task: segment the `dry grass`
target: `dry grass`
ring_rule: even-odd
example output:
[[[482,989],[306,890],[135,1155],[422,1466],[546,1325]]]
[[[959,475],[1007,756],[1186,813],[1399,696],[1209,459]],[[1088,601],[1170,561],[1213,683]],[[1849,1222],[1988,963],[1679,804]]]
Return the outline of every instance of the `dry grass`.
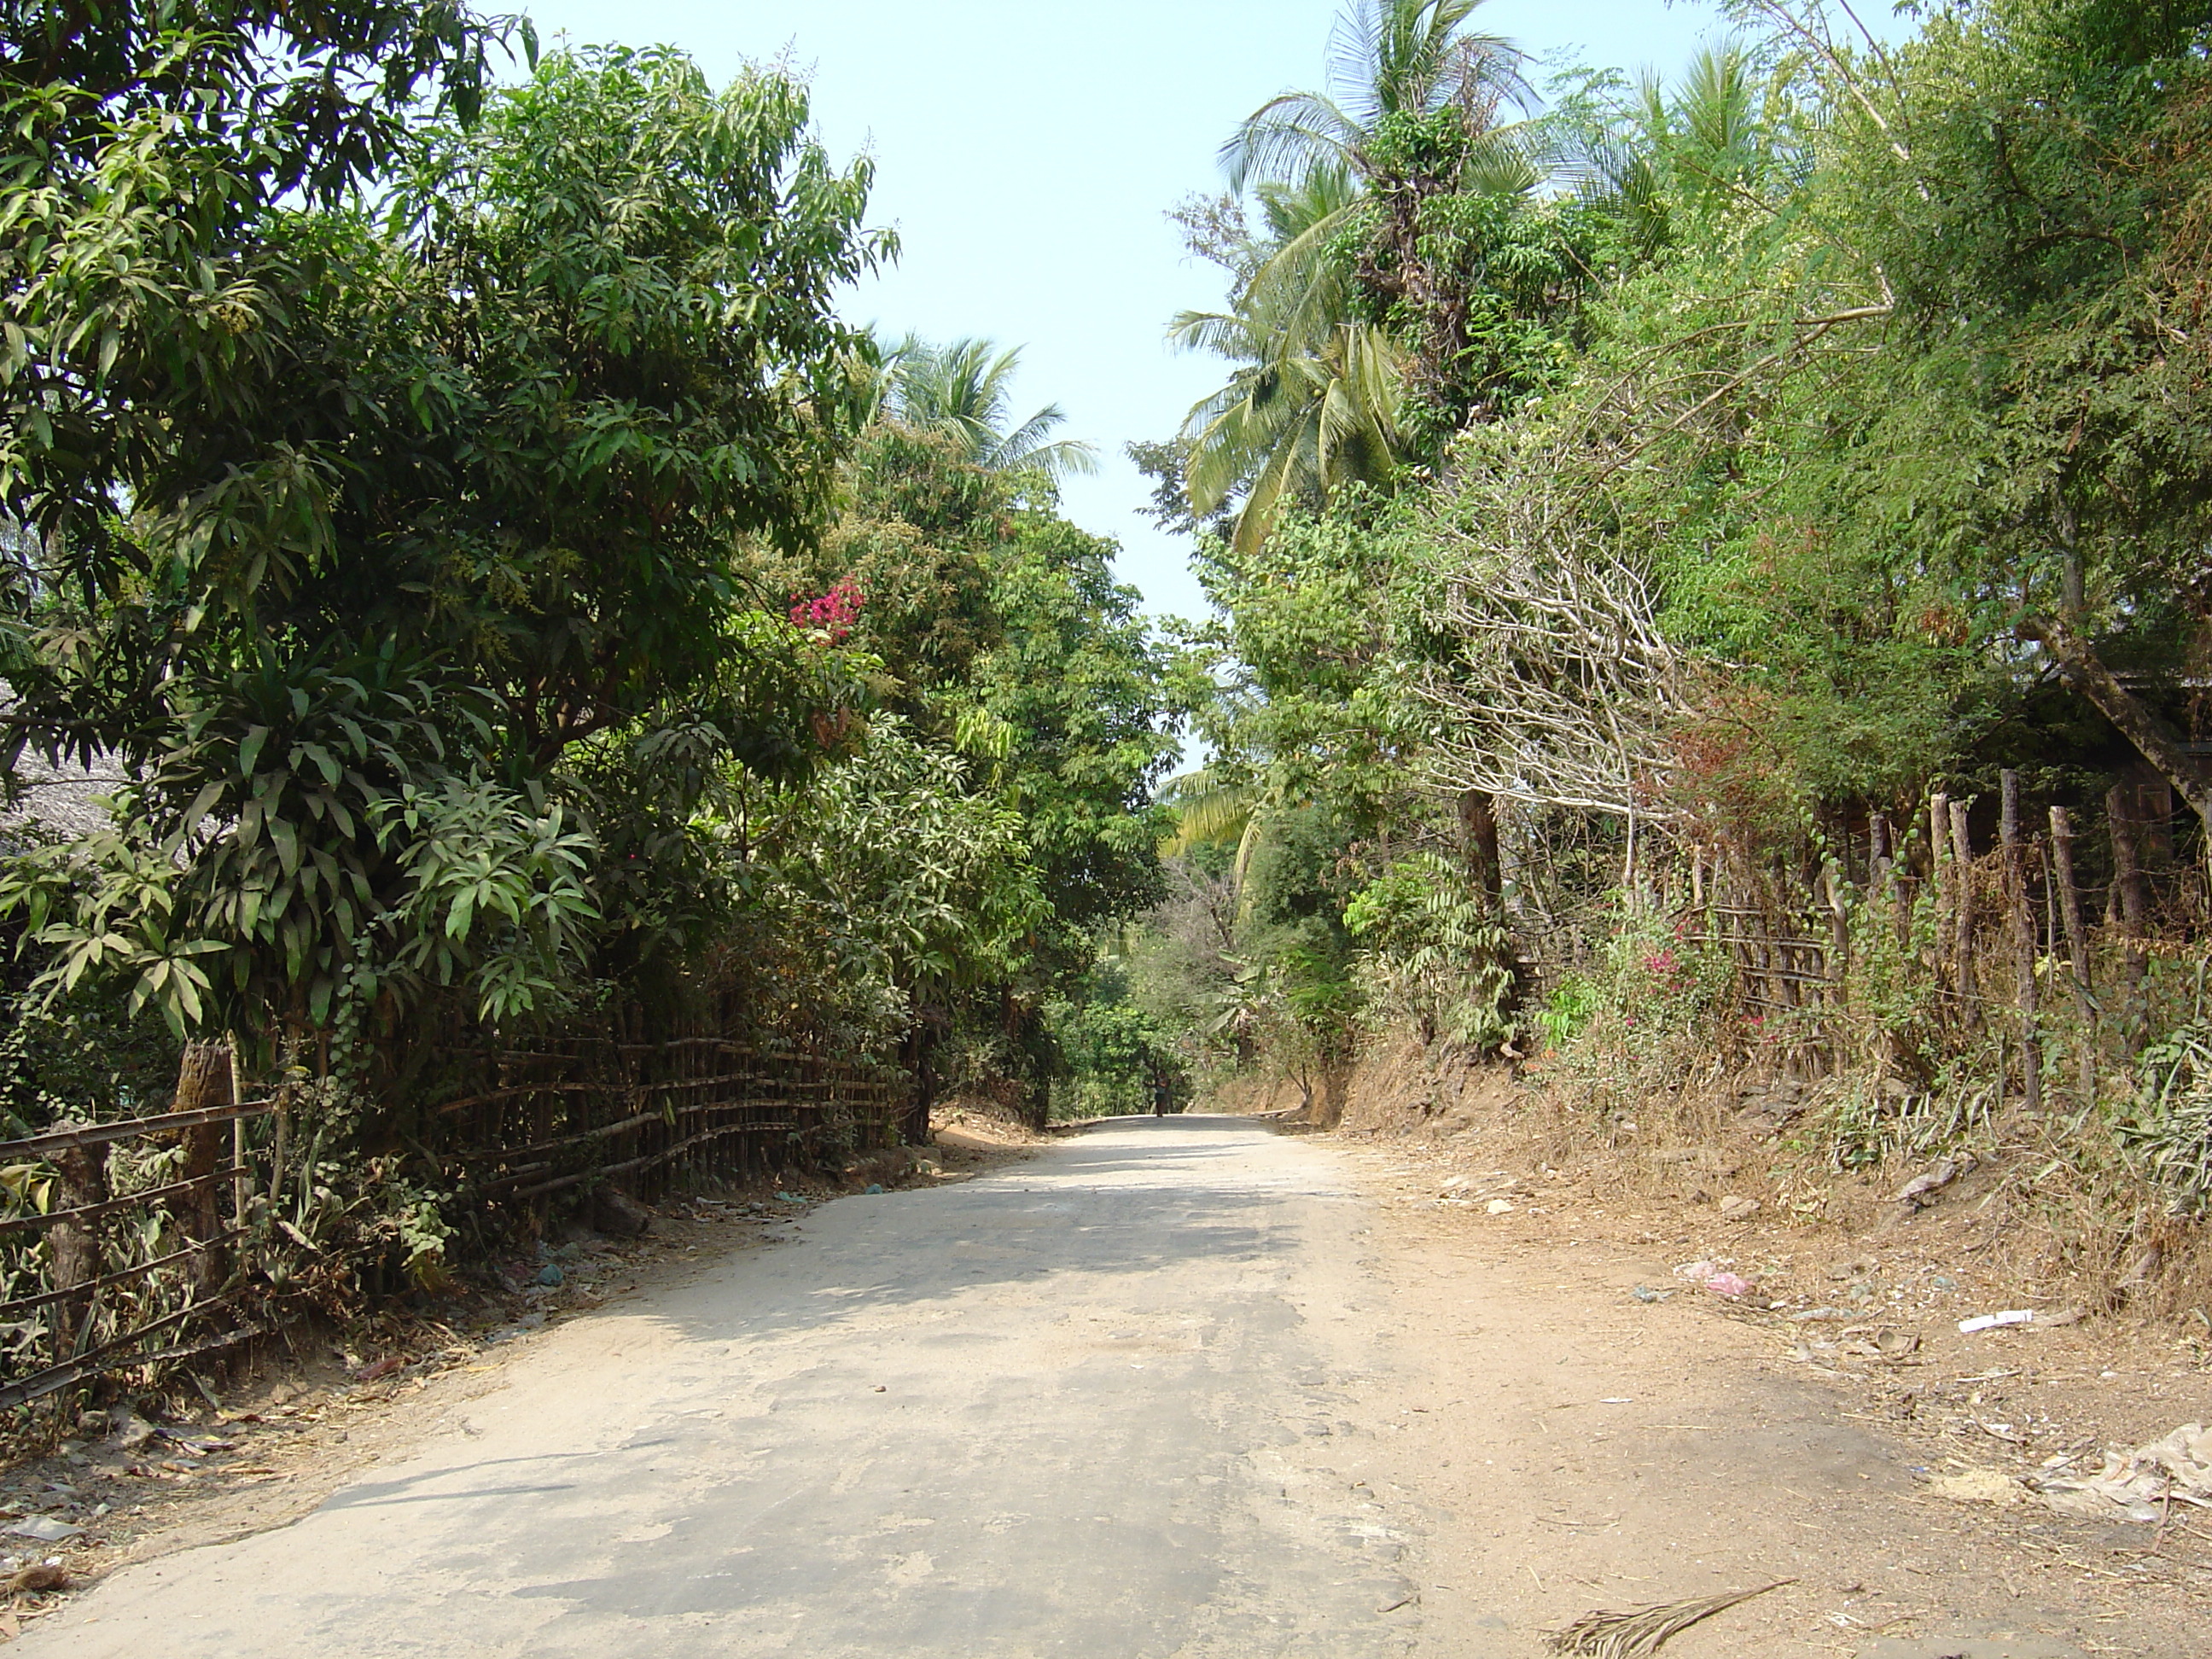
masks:
[[[1351,1075],[1341,1133],[1356,1139],[1462,1141],[1483,1164],[1573,1189],[1583,1202],[1603,1208],[1698,1216],[1729,1196],[1758,1200],[1763,1224],[1782,1224],[1807,1260],[1852,1257],[1872,1243],[1916,1241],[1969,1267],[1977,1286],[2008,1306],[2074,1307],[2172,1339],[2195,1340],[2212,1356],[2212,1226],[2180,1213],[2130,1169],[2106,1138],[2054,1115],[2035,1119],[2016,1111],[1917,1149],[1899,1146],[1856,1168],[1838,1165],[1836,1117],[1866,1077],[1799,1084],[1758,1072],[1707,1070],[1692,1087],[1595,1090],[1585,1078],[1515,1073],[1402,1041],[1374,1044]],[[1923,1212],[1898,1202],[1899,1189],[1956,1146],[1972,1150],[1976,1164]]]

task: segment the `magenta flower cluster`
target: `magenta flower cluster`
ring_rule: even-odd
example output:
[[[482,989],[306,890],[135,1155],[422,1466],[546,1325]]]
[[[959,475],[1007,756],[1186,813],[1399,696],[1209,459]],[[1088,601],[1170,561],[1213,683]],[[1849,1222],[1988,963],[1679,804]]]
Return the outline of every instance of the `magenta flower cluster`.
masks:
[[[810,599],[802,593],[794,592],[788,618],[794,625],[806,630],[825,634],[831,644],[841,642],[855,625],[866,597],[848,575],[841,579],[823,594]]]

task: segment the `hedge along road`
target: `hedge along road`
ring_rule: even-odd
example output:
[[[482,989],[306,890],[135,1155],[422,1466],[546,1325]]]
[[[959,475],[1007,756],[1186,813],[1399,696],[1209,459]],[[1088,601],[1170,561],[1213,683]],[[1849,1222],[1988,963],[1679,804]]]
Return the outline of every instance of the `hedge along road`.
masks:
[[[1385,1482],[1363,1483],[1338,1457],[1366,1405],[1396,1394],[1391,1355],[1375,1334],[1376,1291],[1358,1263],[1364,1212],[1334,1154],[1233,1118],[1119,1121],[1048,1147],[1036,1161],[956,1187],[848,1198],[813,1212],[781,1245],[732,1255],[698,1278],[548,1331],[509,1362],[507,1387],[468,1404],[459,1427],[356,1479],[293,1526],[130,1567],[16,1644],[24,1656],[566,1655],[1093,1656],[1310,1655],[1352,1659],[1413,1650],[1422,1605],[1401,1563],[1413,1522]]]

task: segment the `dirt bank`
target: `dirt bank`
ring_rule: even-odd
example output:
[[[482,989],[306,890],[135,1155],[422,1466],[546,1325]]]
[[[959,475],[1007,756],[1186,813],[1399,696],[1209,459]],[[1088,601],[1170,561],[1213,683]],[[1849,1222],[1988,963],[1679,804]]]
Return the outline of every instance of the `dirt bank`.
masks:
[[[1999,1183],[1969,1184],[1919,1211],[1887,1199],[1805,1211],[1742,1179],[1753,1158],[1711,1152],[1654,1163],[1647,1147],[1577,1144],[1502,1071],[1433,1072],[1415,1050],[1372,1060],[1352,1080],[1342,1127],[1316,1138],[1351,1151],[1381,1211],[1375,1265],[1392,1286],[1397,1319],[1433,1367],[1434,1397],[1407,1404],[1404,1468],[1450,1513],[1509,1522],[1438,1528],[1438,1585],[1521,1583],[1534,1613],[1563,1575],[1599,1601],[1646,1602],[1793,1577],[1798,1582],[1726,1615],[1729,1641],[1683,1635],[1669,1653],[1733,1653],[1821,1650],[1855,1654],[2191,1653],[2212,1609],[2212,1527],[2203,1511],[2172,1503],[2155,1526],[2054,1513],[2033,1490],[2042,1480],[2098,1471],[2106,1447],[2133,1447],[2212,1417],[2206,1346],[2154,1310],[2062,1306],[1960,1223]],[[2018,1306],[2041,1311],[2036,1322],[1963,1334],[1961,1319]],[[1720,1206],[1746,1187],[1768,1193],[1754,1211]]]

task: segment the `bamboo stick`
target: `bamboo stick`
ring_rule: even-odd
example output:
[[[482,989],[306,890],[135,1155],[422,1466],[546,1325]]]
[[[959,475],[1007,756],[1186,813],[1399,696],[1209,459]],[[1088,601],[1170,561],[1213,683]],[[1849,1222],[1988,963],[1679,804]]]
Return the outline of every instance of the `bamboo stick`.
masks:
[[[1957,983],[1964,1024],[1972,1029],[1978,1024],[1977,982],[1973,954],[1974,906],[1972,885],[1972,857],[1967,804],[1955,800],[1948,802],[1952,850],[1954,929],[1953,943],[1954,978]]]
[[[1844,893],[1844,881],[1839,867],[1832,860],[1822,866],[1822,884],[1830,917],[1832,952],[1827,965],[1835,991],[1835,1000],[1839,1006],[1844,1003],[1844,989],[1850,966],[1850,941],[1847,904]]]
[[[2026,851],[2021,821],[2020,779],[2017,771],[2007,768],[2002,774],[2001,841],[2003,851],[2005,888],[2014,957],[2016,1006],[2021,1024],[2024,1103],[2031,1113],[2042,1109],[2042,1047],[2039,1033],[2039,997],[2035,969],[2038,952],[2035,924],[2028,894]]]
[[[1939,792],[1931,795],[1929,808],[1930,860],[1936,910],[1936,977],[1939,982],[1950,976],[1954,991],[1960,991],[1955,981],[1957,914],[1955,872],[1950,853],[1949,798]]]

